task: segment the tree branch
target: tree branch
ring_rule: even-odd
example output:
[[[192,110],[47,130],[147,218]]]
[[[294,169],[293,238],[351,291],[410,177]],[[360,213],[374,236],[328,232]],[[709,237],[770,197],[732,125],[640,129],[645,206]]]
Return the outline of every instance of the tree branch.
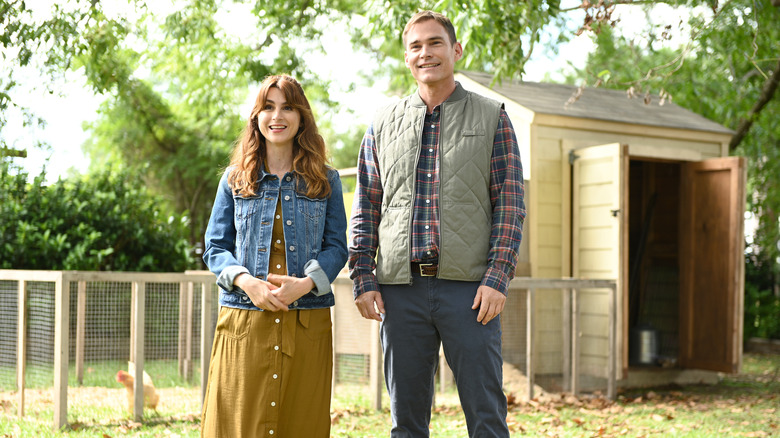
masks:
[[[734,136],[733,136],[729,145],[729,151],[734,150],[741,142],[747,134],[759,113],[762,111],[765,106],[773,97],[780,83],[780,56],[773,73],[765,82],[758,100],[751,109],[746,117],[741,119]],[[780,0],[773,0],[779,3]]]
[[[4,147],[0,147],[0,157],[14,157],[27,158],[27,151]]]
[[[673,5],[673,2],[669,0],[660,1],[652,0],[616,0],[618,1],[613,1],[607,4],[607,6],[618,5],[650,5],[660,3],[664,3],[668,4]],[[578,6],[560,9],[560,12],[570,12],[578,10],[583,9],[600,6],[599,2],[593,3],[587,0],[583,0],[582,4],[578,5]],[[780,2],[780,0],[772,0],[775,2]]]

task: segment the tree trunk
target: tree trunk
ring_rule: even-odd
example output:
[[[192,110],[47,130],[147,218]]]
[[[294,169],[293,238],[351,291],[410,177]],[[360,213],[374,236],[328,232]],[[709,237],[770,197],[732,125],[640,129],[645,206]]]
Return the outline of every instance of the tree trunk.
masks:
[[[758,115],[764,107],[773,97],[780,83],[780,58],[774,69],[773,73],[767,80],[764,85],[760,96],[758,100],[748,113],[747,117],[741,119],[734,136],[733,136],[729,145],[729,150],[734,150],[741,142],[747,134],[750,128]],[[773,3],[777,5],[780,4],[780,0],[773,0]]]

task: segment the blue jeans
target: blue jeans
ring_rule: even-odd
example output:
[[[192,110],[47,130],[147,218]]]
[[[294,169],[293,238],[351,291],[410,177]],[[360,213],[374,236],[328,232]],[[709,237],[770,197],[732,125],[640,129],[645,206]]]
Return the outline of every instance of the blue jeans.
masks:
[[[510,437],[506,422],[507,401],[502,389],[501,331],[500,316],[483,325],[477,321],[478,310],[471,309],[479,282],[466,282],[445,280],[413,274],[413,285],[381,285],[381,293],[385,306],[386,315],[381,327],[381,337],[385,361],[384,369],[387,388],[390,396],[393,426],[390,436],[396,438],[428,437],[434,386],[434,379],[438,364],[439,345],[443,344],[445,356],[455,378],[470,437]]]

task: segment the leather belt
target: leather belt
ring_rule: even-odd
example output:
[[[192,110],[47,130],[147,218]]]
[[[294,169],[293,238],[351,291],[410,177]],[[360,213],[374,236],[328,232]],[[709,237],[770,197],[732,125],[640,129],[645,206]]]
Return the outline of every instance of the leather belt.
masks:
[[[427,277],[432,277],[437,275],[438,269],[438,263],[424,263],[412,262],[411,267],[413,272],[419,273],[420,276]]]

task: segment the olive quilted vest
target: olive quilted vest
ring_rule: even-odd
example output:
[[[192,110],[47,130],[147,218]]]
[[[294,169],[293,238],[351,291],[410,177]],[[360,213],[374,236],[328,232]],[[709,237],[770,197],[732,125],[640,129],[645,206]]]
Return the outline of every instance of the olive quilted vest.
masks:
[[[502,103],[465,90],[458,84],[455,91],[441,106],[439,157],[440,187],[439,192],[440,230],[439,278],[462,281],[480,281],[487,269],[492,220],[489,186],[490,182],[490,162]],[[410,96],[378,112],[373,123],[379,170],[383,187],[383,195],[377,255],[377,277],[380,284],[398,284],[411,283],[410,255],[412,219],[415,190],[415,173],[420,152],[424,119],[427,107],[417,92]]]

